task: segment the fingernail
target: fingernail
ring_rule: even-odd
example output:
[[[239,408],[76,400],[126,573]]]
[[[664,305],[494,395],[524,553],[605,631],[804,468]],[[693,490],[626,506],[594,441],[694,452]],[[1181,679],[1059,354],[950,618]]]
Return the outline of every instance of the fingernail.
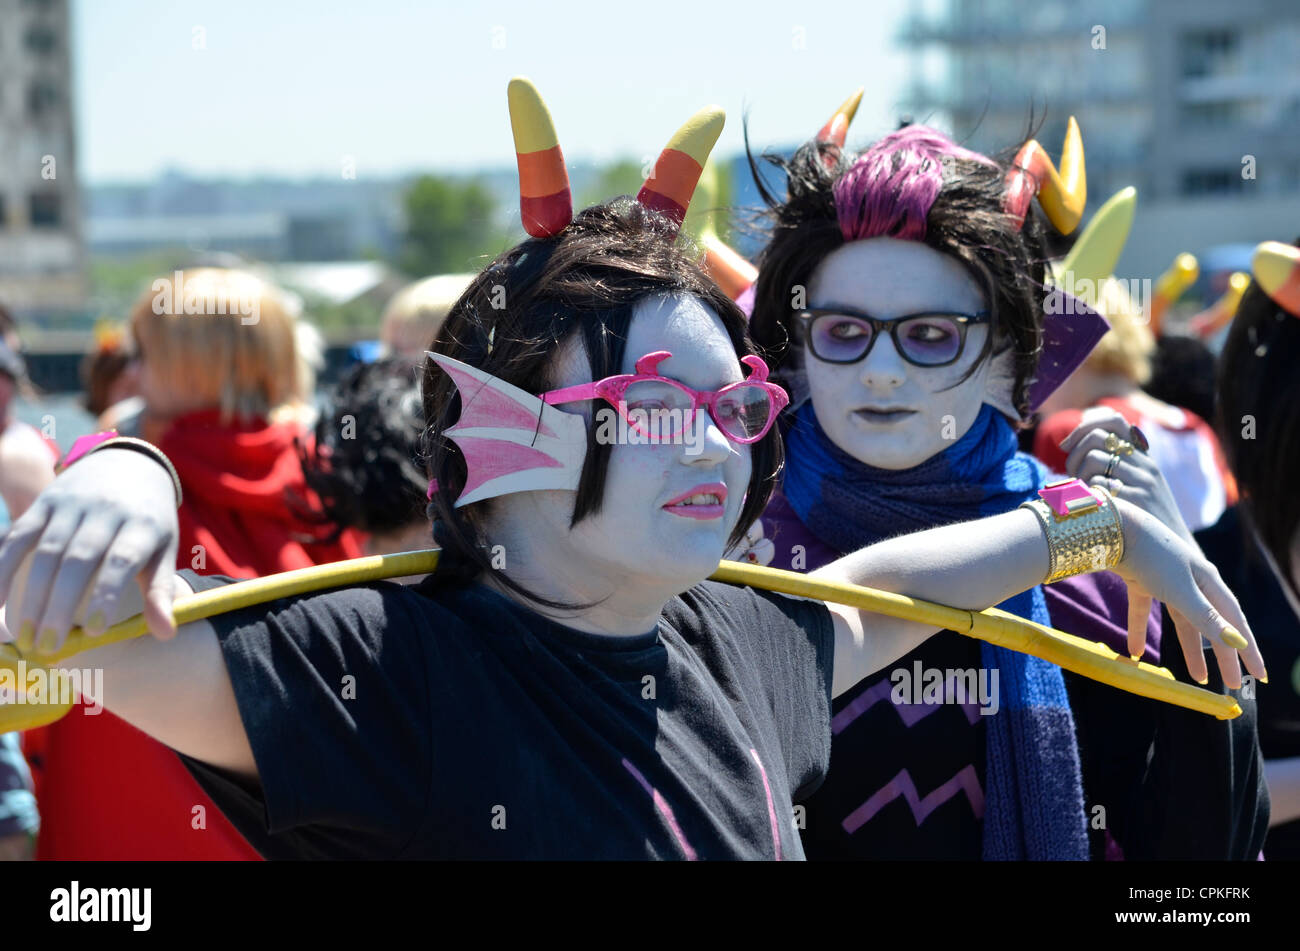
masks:
[[[51,627],[48,627],[42,630],[38,643],[38,653],[47,654],[53,653],[57,648],[58,642],[58,635],[56,630]]]
[[[102,632],[106,627],[106,618],[102,610],[97,610],[90,616],[85,625],[88,630],[97,634]]]
[[[20,627],[17,642],[19,650],[26,653],[32,651],[35,643],[35,627],[33,622],[29,621],[23,621]]]
[[[1130,654],[1131,659],[1135,662],[1139,661],[1141,655],[1134,653]]]
[[[1267,684],[1269,682],[1266,671],[1265,674],[1258,678],[1261,683]]]
[[[1208,684],[1208,676],[1204,677],[1206,678],[1197,679],[1197,683],[1203,686]]]
[[[1230,646],[1238,650],[1244,650],[1248,648],[1249,644],[1244,638],[1235,628],[1229,626],[1224,628],[1222,635],[1224,641]]]

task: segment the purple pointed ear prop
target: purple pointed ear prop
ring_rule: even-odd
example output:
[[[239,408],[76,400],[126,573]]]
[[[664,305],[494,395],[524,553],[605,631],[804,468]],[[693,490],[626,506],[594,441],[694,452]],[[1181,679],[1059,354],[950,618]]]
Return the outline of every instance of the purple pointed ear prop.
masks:
[[[739,296],[734,299],[747,318],[751,318],[755,302],[755,293],[756,283],[751,283]]]
[[[1042,404],[1083,362],[1111,327],[1104,317],[1079,298],[1053,287],[1046,297],[1042,352],[1034,379],[1028,390],[1030,412],[1036,411]]]
[[[426,354],[452,378],[461,398],[461,414],[456,424],[443,432],[464,454],[467,470],[466,482],[455,504],[457,508],[504,494],[548,489],[577,490],[587,447],[587,427],[584,417],[556,409],[536,396],[479,369],[449,357],[430,352]],[[429,495],[436,491],[436,484],[431,484]]]

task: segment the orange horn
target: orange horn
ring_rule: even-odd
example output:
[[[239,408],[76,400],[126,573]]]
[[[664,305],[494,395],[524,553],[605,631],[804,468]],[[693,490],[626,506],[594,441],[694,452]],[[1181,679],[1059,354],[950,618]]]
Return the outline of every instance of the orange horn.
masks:
[[[712,234],[701,235],[700,242],[705,251],[703,269],[731,299],[735,300],[757,280],[758,270],[752,263]]]
[[[1059,172],[1037,140],[1031,140],[1022,147],[1006,177],[1006,195],[1003,208],[1022,225],[1031,199],[1037,194],[1041,206],[1054,226],[1063,234],[1069,234],[1079,225],[1086,202],[1086,171],[1081,136],[1076,120],[1070,116],[1063,147]]]
[[[845,100],[817,134],[816,139],[820,141],[826,141],[842,149],[845,143],[848,129],[856,113],[865,92],[865,87],[860,87],[855,93]]]
[[[573,219],[572,199],[567,172],[551,116],[536,87],[526,78],[516,77],[508,84],[508,101],[519,172],[521,217],[525,232],[534,237],[543,238],[559,234]]]
[[[701,110],[691,117],[673,136],[658,158],[653,169],[637,196],[637,201],[648,208],[658,211],[681,225],[707,159],[719,136],[725,121],[725,113],[720,107],[712,106]]]

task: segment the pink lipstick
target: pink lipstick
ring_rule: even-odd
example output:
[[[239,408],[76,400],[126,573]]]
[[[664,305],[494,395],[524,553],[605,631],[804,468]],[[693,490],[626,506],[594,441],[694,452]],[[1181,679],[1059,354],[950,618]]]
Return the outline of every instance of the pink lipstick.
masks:
[[[721,518],[725,511],[725,503],[727,496],[727,490],[724,484],[716,482],[696,486],[674,498],[663,506],[664,510],[683,517],[704,520]]]

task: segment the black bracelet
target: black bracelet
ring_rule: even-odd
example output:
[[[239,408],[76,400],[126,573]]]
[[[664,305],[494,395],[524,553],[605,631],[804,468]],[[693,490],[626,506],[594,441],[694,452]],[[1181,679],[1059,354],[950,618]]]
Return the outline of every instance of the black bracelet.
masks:
[[[113,448],[129,449],[146,455],[155,460],[166,469],[172,481],[175,494],[177,509],[181,506],[183,496],[180,478],[173,464],[159,448],[144,440],[133,437],[121,436],[116,436],[98,444],[88,451],[82,458],[104,449]]]

